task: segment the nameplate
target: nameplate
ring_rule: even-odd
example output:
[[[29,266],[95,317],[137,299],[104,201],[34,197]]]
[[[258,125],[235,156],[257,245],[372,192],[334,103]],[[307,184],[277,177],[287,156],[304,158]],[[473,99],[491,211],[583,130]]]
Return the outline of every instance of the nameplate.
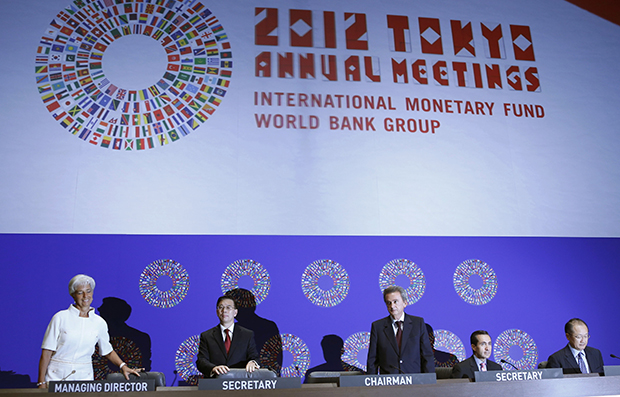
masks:
[[[620,366],[604,366],[604,376],[620,376]]]
[[[115,392],[115,393],[155,391],[155,379],[143,380],[139,380],[114,381],[50,381],[48,387],[48,391],[54,393],[100,393]]]
[[[339,377],[339,383],[340,387],[377,387],[398,386],[424,384],[437,384],[436,373],[423,373],[421,374],[395,374],[373,375],[343,376]]]
[[[548,368],[544,369],[521,370],[495,371],[477,371],[474,373],[476,382],[506,382],[533,381],[545,379],[563,378],[563,373],[561,368]]]
[[[216,378],[210,379],[203,378],[199,379],[198,390],[260,390],[301,388],[301,378],[297,377],[278,377],[280,378],[260,379],[254,379],[248,378],[238,379],[220,379]]]

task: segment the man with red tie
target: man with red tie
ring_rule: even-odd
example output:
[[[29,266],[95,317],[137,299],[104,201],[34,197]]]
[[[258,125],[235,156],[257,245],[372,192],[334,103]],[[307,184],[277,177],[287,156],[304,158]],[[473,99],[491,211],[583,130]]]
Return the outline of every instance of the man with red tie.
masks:
[[[389,316],[372,323],[370,337],[367,364],[367,374],[378,374],[430,373],[434,372],[434,357],[429,338],[423,318],[407,314],[403,311],[407,305],[406,294],[405,290],[399,286],[389,286],[383,292],[383,296]]]
[[[235,324],[234,320],[238,312],[236,303],[230,296],[221,296],[216,302],[216,312],[220,322],[217,326],[201,333],[196,365],[198,369],[206,377],[213,377],[227,373],[230,368],[245,368],[249,373],[259,368],[257,361],[259,357],[256,347],[253,331]]]
[[[466,378],[475,379],[475,371],[486,371],[501,370],[503,369],[501,365],[489,360],[492,350],[492,341],[487,331],[481,330],[473,332],[470,337],[470,341],[473,352],[472,356],[457,364],[453,367],[451,377],[454,378]]]

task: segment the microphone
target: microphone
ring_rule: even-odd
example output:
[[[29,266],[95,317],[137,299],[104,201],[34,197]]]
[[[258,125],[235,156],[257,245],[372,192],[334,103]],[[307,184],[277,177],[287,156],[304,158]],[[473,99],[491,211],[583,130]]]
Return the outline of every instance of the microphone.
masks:
[[[609,355],[613,358],[620,359],[620,357],[617,356],[613,354],[611,354]]]
[[[516,366],[509,362],[504,359],[501,359],[500,362],[503,363],[507,364],[511,366],[516,370],[520,370]]]
[[[399,368],[393,365],[390,365],[390,368],[398,370],[401,374],[405,374],[406,373]]]
[[[61,381],[65,381],[68,377],[77,372],[75,371],[77,370],[72,370],[68,375],[61,379]]]

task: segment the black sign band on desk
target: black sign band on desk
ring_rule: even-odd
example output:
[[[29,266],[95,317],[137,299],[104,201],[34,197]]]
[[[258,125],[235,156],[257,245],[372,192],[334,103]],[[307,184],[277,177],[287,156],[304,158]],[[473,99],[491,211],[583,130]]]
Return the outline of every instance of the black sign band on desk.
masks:
[[[477,371],[474,373],[476,382],[507,382],[540,380],[544,379],[563,378],[563,373],[561,368],[547,368],[543,369],[522,370],[492,371]]]
[[[276,389],[282,389],[301,388],[301,378],[297,377],[280,377],[276,378],[262,379],[240,378],[233,379],[217,378],[203,378],[199,379],[198,390],[253,390]]]
[[[604,366],[604,376],[620,376],[620,366],[616,365],[617,366]]]
[[[135,380],[113,381],[108,381],[104,380],[100,381],[50,381],[48,387],[48,391],[52,393],[97,393],[114,392],[118,393],[129,392],[155,391],[155,379],[139,380]]]
[[[436,373],[422,373],[420,374],[399,374],[369,375],[347,376],[340,377],[340,387],[377,387],[396,386],[420,384],[433,384],[437,383]]]

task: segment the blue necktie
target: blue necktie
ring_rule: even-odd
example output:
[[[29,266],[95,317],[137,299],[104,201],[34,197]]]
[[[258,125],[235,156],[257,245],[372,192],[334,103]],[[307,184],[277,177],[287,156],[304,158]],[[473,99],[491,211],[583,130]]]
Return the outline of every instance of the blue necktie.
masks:
[[[585,363],[583,355],[585,354],[583,352],[579,352],[578,355],[578,364],[580,368],[581,372],[585,374],[588,373],[588,370]]]

